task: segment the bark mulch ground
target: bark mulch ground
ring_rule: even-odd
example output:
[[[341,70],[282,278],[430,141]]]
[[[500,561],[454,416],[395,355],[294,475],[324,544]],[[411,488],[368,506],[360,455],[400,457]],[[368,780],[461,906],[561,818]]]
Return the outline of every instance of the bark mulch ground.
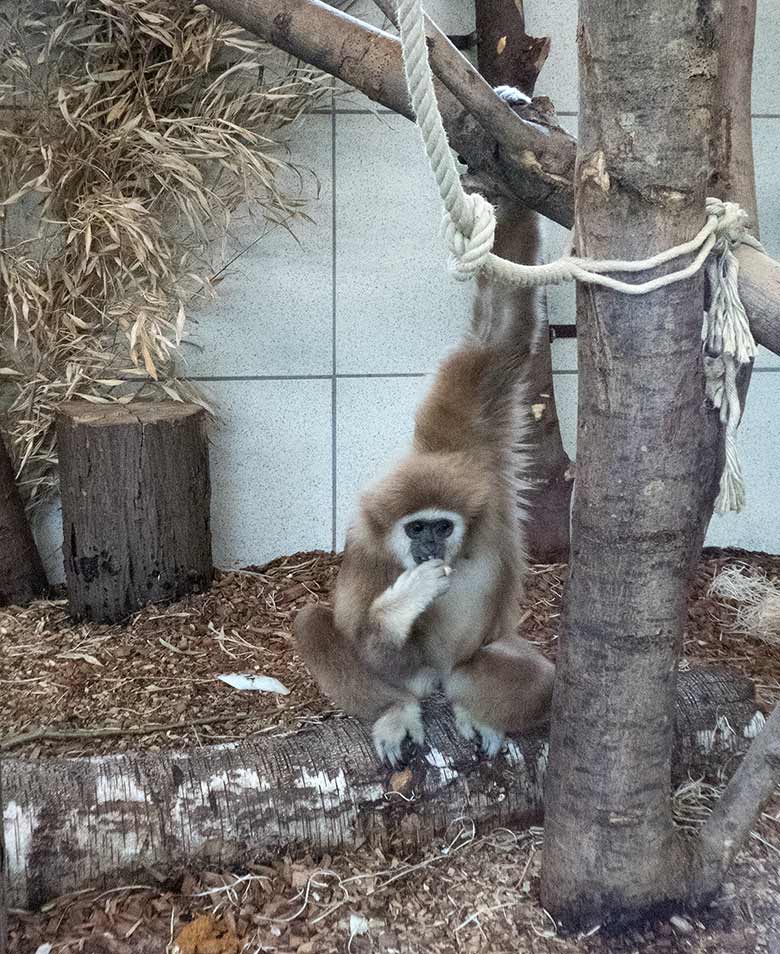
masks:
[[[342,857],[288,858],[238,871],[193,871],[169,884],[150,872],[144,883],[108,892],[89,891],[55,900],[38,912],[10,912],[10,954],[138,954],[238,954],[266,951],[305,954],[453,954],[549,952],[595,954],[686,952],[693,954],[780,954],[780,797],[766,809],[715,905],[703,912],[610,936],[600,927],[590,937],[560,938],[538,901],[542,831],[474,833],[467,819],[455,821],[447,839],[412,857],[364,849]],[[149,607],[119,627],[72,622],[63,601],[40,602],[26,609],[0,609],[0,751],[26,758],[86,755],[130,750],[195,746],[240,739],[259,732],[283,732],[326,717],[330,711],[292,650],[289,625],[300,606],[311,599],[326,599],[338,568],[338,556],[317,552],[283,557],[265,566],[220,575],[210,591],[167,606]],[[684,652],[689,663],[729,665],[753,677],[766,707],[780,698],[780,649],[733,631],[735,608],[706,594],[722,566],[737,560],[780,580],[780,557],[734,551],[707,550],[692,587]],[[521,617],[520,630],[554,658],[565,566],[532,567]],[[222,673],[265,674],[280,680],[290,691],[289,696],[233,690],[215,678]],[[679,819],[693,824],[706,814],[708,789],[694,786],[676,799]]]

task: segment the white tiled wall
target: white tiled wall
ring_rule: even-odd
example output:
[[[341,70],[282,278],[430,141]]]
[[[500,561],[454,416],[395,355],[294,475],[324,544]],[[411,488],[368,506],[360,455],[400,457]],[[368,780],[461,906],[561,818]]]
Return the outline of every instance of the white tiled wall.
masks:
[[[292,150],[297,160],[312,169],[303,184],[313,222],[296,224],[294,239],[280,227],[269,231],[260,224],[242,223],[233,232],[229,254],[236,257],[225,272],[218,301],[200,310],[187,353],[189,372],[204,380],[222,415],[212,445],[214,547],[218,563],[227,566],[258,562],[296,549],[340,546],[360,488],[383,470],[408,444],[414,407],[424,392],[428,375],[468,321],[471,289],[450,279],[438,235],[438,203],[415,128],[393,114],[371,112],[363,97],[338,97],[335,110],[308,117]],[[740,442],[749,495],[747,512],[713,521],[710,542],[780,551],[780,524],[775,516],[780,487],[780,360],[763,354],[758,362]],[[780,256],[780,202],[775,168],[780,131],[780,96],[774,63],[780,50],[780,0],[760,0],[754,82],[755,142],[762,236],[771,254]],[[552,97],[567,128],[576,133],[576,0],[525,0],[529,31],[553,37],[552,51],[537,90]],[[576,346],[570,339],[553,344],[555,382],[565,445],[574,454],[576,406]],[[466,33],[473,29],[474,0],[437,0],[425,6],[448,32]],[[574,290],[559,286],[545,292],[550,321],[561,323],[574,321]],[[43,521],[41,540],[52,575],[62,577],[56,512]],[[563,229],[544,224],[545,257],[558,257],[567,238]],[[373,23],[383,23],[371,0],[361,0],[354,10],[370,12]]]

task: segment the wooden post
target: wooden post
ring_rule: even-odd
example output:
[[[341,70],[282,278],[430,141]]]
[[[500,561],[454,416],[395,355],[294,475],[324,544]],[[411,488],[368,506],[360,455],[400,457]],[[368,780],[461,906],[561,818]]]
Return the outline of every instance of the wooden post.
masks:
[[[13,604],[25,604],[46,593],[47,582],[42,562],[25,514],[24,506],[16,485],[11,460],[2,438],[0,438],[0,605]]]
[[[174,402],[104,405],[75,402],[62,407],[57,418],[64,539],[64,560],[72,614],[104,622],[118,621],[149,602],[176,598],[208,584],[212,576],[209,505],[210,487],[204,410],[196,406]]]

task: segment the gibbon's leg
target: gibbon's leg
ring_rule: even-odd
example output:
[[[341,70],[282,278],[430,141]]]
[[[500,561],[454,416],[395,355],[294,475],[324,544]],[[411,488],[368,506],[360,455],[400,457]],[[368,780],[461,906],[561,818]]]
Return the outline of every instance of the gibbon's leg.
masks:
[[[555,668],[532,645],[518,636],[512,635],[483,646],[471,659],[455,668],[445,682],[445,692],[452,705],[459,732],[466,738],[478,738],[486,755],[492,757],[499,751],[506,733],[522,731],[545,722],[549,716]]]
[[[417,746],[425,742],[420,703],[413,694],[383,680],[357,657],[353,646],[336,631],[331,610],[317,604],[304,607],[296,617],[293,630],[298,649],[307,667],[324,694],[346,712],[363,720],[373,723],[372,734],[374,745],[380,760],[386,759],[393,767],[402,761],[404,742],[408,735]]]

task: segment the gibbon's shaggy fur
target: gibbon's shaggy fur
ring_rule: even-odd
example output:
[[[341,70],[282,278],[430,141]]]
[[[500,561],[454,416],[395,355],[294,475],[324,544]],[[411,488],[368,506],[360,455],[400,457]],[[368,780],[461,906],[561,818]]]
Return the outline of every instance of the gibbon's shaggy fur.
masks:
[[[506,308],[486,294],[479,296],[469,334],[440,367],[429,392],[417,412],[412,450],[390,473],[364,494],[357,519],[348,532],[342,567],[336,582],[333,611],[317,604],[303,608],[293,627],[300,654],[324,693],[343,710],[371,723],[378,756],[398,765],[406,737],[418,745],[424,742],[420,700],[441,687],[453,706],[459,731],[468,738],[478,738],[486,754],[496,754],[506,732],[519,731],[547,720],[555,667],[516,633],[518,602],[526,569],[522,509],[518,503],[518,488],[530,465],[530,448],[524,447],[528,402],[523,400],[522,370],[535,338],[513,308]]]

